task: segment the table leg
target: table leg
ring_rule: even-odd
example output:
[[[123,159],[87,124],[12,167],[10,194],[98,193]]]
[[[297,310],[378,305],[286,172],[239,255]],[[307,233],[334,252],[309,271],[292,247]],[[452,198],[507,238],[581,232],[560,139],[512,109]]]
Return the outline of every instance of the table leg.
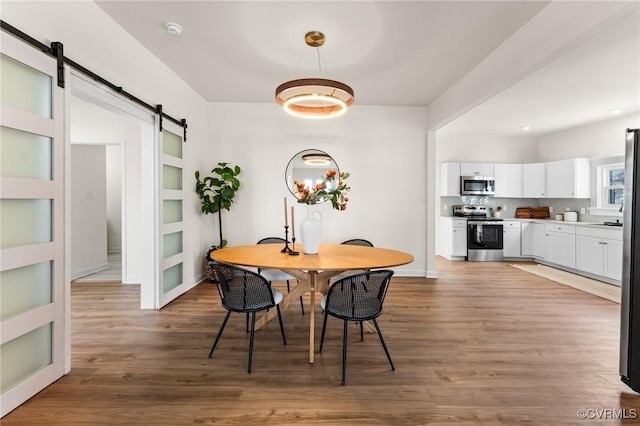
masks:
[[[314,363],[315,348],[314,336],[315,338],[315,296],[317,281],[317,271],[309,271],[309,280],[310,302],[310,327],[309,334],[309,363],[312,364]]]

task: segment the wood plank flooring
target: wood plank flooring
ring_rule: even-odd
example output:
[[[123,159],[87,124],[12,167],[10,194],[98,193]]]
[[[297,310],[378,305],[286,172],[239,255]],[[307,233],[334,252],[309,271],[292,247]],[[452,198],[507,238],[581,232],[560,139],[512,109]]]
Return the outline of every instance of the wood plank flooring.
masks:
[[[385,304],[385,312],[379,321],[397,370],[391,371],[377,336],[368,333],[361,343],[357,325],[350,328],[346,387],[340,385],[342,322],[329,317],[325,347],[313,366],[308,363],[308,319],[295,304],[282,313],[288,344],[283,346],[277,321],[272,321],[256,333],[252,374],[246,372],[248,344],[244,315],[233,313],[213,358],[207,355],[224,315],[215,286],[204,282],[160,311],[139,311],[138,287],[111,283],[72,284],[72,371],[1,420],[3,425],[78,424],[178,425],[191,424],[242,425],[438,425],[510,425],[629,424],[639,420],[614,420],[612,415],[584,421],[577,416],[578,409],[624,411],[627,418],[640,408],[640,397],[620,382],[618,374],[619,305],[499,263],[451,262],[438,258],[438,280],[394,277]],[[316,314],[316,340],[319,345],[321,314]]]

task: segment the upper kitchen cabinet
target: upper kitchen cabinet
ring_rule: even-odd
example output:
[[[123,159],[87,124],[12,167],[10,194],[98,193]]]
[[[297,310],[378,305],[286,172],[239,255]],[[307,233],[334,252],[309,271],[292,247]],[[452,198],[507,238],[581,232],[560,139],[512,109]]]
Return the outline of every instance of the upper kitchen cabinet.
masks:
[[[588,159],[579,158],[546,163],[546,198],[590,198],[590,163]]]
[[[546,185],[546,163],[531,163],[529,164],[524,164],[522,173],[523,179],[523,198],[542,198],[546,197],[545,193]]]
[[[490,163],[460,163],[460,176],[487,176],[494,177],[494,164]]]
[[[521,198],[523,193],[523,164],[494,164],[495,190],[495,197],[510,198]]]
[[[446,162],[441,164],[441,171],[440,176],[441,182],[441,196],[460,196],[460,189],[461,163],[457,162]]]

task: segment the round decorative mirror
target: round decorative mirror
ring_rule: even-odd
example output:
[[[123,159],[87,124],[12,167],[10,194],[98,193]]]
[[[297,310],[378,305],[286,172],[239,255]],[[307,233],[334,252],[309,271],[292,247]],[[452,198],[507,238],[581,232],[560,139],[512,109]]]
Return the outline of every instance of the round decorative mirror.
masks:
[[[323,151],[315,149],[308,149],[300,152],[291,158],[287,166],[285,173],[285,179],[288,190],[297,198],[301,200],[301,193],[297,184],[293,182],[298,182],[306,188],[313,190],[317,184],[321,183],[326,176],[328,171],[333,170],[339,172],[338,166],[334,160],[330,155]],[[318,204],[327,201],[327,197],[320,197],[312,204]],[[337,185],[336,181],[328,183],[331,185]]]

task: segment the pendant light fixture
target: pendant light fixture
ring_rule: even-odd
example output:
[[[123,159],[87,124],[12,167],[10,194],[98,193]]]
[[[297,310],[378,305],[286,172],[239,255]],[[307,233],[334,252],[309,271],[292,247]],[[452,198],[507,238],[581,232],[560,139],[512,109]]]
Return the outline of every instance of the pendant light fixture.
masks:
[[[276,102],[283,107],[286,112],[295,116],[304,118],[319,119],[335,117],[344,114],[354,101],[354,90],[346,84],[337,81],[321,78],[304,78],[286,82],[277,87],[275,93]],[[319,48],[325,43],[325,37],[323,33],[316,31],[310,31],[305,36],[305,43],[309,46],[317,49],[318,63],[320,71],[322,71]]]

